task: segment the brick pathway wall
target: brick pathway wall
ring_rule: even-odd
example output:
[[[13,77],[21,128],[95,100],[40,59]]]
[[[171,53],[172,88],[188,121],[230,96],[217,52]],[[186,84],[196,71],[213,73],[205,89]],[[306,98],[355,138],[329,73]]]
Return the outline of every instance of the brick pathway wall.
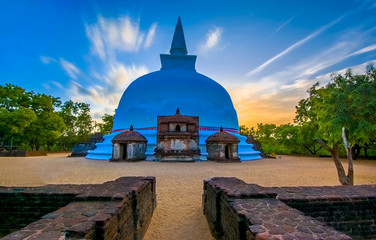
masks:
[[[8,236],[2,237],[5,240],[44,239],[48,240],[69,239],[127,239],[131,240],[142,239],[151,220],[152,215],[156,205],[155,177],[124,177],[116,180],[100,184],[78,185],[51,185],[29,188],[10,188],[0,187],[0,199],[1,203],[0,210],[0,233]]]
[[[217,239],[238,239],[242,240],[249,239],[367,239],[376,239],[376,185],[322,187],[293,187],[267,188],[252,184],[247,184],[237,178],[213,178],[204,181],[203,207],[212,235]]]

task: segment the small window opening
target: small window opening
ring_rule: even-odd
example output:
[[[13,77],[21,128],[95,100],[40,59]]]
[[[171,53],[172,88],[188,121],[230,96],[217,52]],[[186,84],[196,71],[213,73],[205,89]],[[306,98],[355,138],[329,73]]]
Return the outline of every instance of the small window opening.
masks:
[[[181,130],[181,128],[179,124],[177,125],[176,126],[175,131],[178,132],[182,131]]]

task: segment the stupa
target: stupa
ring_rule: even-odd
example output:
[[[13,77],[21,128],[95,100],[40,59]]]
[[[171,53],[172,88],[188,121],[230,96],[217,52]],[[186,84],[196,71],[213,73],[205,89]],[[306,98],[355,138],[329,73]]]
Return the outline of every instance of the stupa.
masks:
[[[112,133],[104,136],[104,142],[96,144],[96,149],[87,151],[86,159],[109,160],[112,156],[112,144],[111,140],[117,135],[125,131],[129,131],[128,127],[133,124],[135,130],[144,136],[147,140],[146,160],[155,160],[154,156],[157,140],[157,116],[172,115],[178,107],[186,115],[199,117],[199,146],[201,154],[200,159],[205,161],[207,156],[206,144],[205,142],[208,137],[221,129],[217,126],[223,126],[223,131],[233,134],[239,139],[238,152],[241,161],[260,159],[260,152],[253,149],[253,145],[246,143],[246,137],[240,135],[237,114],[229,94],[221,85],[208,77],[196,72],[195,65],[197,56],[188,54],[180,17],[179,17],[176,26],[170,50],[170,54],[161,54],[160,57],[162,66],[160,70],[142,76],[132,82],[124,92],[115,113]]]

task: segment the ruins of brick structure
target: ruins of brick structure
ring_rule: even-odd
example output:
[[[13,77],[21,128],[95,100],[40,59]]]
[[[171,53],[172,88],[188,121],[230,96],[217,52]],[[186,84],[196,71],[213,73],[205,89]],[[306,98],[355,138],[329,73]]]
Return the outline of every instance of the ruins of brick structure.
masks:
[[[95,147],[96,143],[100,143],[103,142],[103,134],[99,133],[95,133],[90,139],[90,141],[86,142],[81,142],[77,144],[72,148],[72,152],[70,156],[71,157],[84,157],[87,153],[88,150],[92,150],[96,148]]]
[[[230,133],[224,132],[221,125],[220,131],[208,137],[206,141],[208,154],[207,159],[208,160],[220,162],[240,162],[240,159],[238,155],[238,147],[239,139]]]
[[[129,240],[142,239],[145,234],[150,223],[153,212],[156,206],[155,177],[123,177],[116,180],[98,184],[74,185],[70,184],[62,185],[49,185],[38,187],[0,187],[0,237],[4,240],[12,240],[43,239],[47,240],[76,239],[120,239]]]
[[[178,107],[175,115],[165,116],[157,116],[157,146],[155,150],[155,157],[157,161],[183,161],[183,162],[199,160],[200,159],[199,138],[198,132],[199,126],[199,118],[196,116],[187,116],[181,115]]]
[[[147,143],[147,141],[145,137],[139,133],[133,130],[132,124],[129,131],[125,131],[116,136],[112,141],[113,145],[113,155],[110,161],[134,161],[145,160],[146,157],[145,154]]]
[[[264,187],[254,184],[248,184],[236,178],[215,177],[204,181],[203,208],[213,237],[218,240],[243,240],[266,239],[295,239],[299,240],[314,239],[334,239],[339,240],[362,239],[376,239],[376,185],[341,186],[305,187]]]

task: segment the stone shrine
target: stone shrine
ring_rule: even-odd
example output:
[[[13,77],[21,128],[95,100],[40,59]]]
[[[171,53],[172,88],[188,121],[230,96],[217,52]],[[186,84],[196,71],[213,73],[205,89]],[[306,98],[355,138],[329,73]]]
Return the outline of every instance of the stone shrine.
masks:
[[[208,137],[206,141],[208,155],[207,160],[210,160],[220,162],[240,162],[238,154],[238,147],[239,139],[230,133],[224,132],[221,125],[220,131]]]
[[[145,154],[147,143],[146,138],[139,133],[133,130],[132,124],[129,131],[125,131],[116,136],[112,141],[113,145],[113,155],[110,161],[132,161],[145,160]]]
[[[181,115],[178,107],[175,115],[165,116],[157,116],[157,146],[155,150],[155,159],[158,161],[168,161],[183,162],[199,160],[200,158],[200,150],[198,146],[199,142],[199,118],[196,116],[189,116]]]

